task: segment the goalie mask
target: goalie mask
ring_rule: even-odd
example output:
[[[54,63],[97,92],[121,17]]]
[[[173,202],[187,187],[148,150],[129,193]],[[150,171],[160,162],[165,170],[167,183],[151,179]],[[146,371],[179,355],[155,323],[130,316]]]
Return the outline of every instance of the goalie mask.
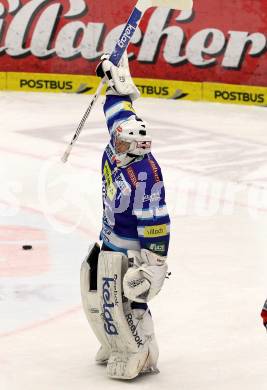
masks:
[[[138,157],[141,157],[147,154],[151,151],[151,144],[152,140],[150,135],[148,134],[145,123],[141,120],[131,119],[121,123],[114,131],[114,147],[116,156],[117,166],[124,166],[128,164]]]

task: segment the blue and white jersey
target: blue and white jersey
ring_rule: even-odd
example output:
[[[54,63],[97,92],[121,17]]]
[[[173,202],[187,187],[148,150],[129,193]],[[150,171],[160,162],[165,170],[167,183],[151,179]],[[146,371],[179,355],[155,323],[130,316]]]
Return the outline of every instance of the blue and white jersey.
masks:
[[[165,192],[161,170],[157,162],[151,153],[137,159],[126,167],[118,167],[116,163],[112,133],[119,124],[135,114],[130,98],[110,95],[106,99],[104,106],[104,110],[109,131],[111,137],[111,141],[104,151],[102,162],[103,219],[103,224],[101,234],[101,238],[106,246],[114,250],[124,252],[128,250],[139,250],[142,248],[148,249],[158,254],[163,256],[167,255],[169,243],[170,231],[170,220],[165,201]]]

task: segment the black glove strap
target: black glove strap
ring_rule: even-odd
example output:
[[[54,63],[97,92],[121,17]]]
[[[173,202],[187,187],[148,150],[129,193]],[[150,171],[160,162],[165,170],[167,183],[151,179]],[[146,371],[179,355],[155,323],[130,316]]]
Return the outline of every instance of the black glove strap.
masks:
[[[103,62],[102,62],[97,66],[96,71],[96,75],[99,77],[104,78],[106,75],[109,80],[112,80],[112,76],[110,71],[108,71],[105,73],[103,69],[103,65],[102,67]]]
[[[99,63],[96,69],[96,75],[99,77],[104,78],[105,76],[105,74],[103,70],[102,63],[103,62]]]

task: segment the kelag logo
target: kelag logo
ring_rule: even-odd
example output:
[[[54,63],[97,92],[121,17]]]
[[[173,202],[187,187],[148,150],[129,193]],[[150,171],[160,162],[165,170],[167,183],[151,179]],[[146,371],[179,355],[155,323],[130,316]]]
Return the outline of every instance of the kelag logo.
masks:
[[[135,29],[135,27],[129,24],[129,25],[122,37],[121,40],[118,41],[118,45],[120,48],[124,48],[127,44],[131,37],[132,33]]]
[[[110,283],[114,283],[114,279],[112,278],[103,278],[102,294],[103,298],[103,310],[104,324],[104,328],[107,334],[110,335],[118,335],[118,332],[113,320],[112,314],[112,310],[114,307],[114,303],[110,302],[111,296],[111,290],[110,292],[111,287]]]

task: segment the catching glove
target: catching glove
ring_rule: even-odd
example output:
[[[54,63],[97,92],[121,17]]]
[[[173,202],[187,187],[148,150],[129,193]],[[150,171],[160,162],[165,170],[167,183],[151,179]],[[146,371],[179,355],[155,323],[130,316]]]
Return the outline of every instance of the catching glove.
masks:
[[[124,294],[128,299],[132,301],[145,303],[149,301],[158,294],[162,287],[165,279],[168,268],[166,261],[166,257],[160,256],[146,249],[141,249],[141,252],[137,251],[128,251],[128,255],[129,261],[133,263],[132,267],[129,268],[126,273],[123,280],[123,286]]]

